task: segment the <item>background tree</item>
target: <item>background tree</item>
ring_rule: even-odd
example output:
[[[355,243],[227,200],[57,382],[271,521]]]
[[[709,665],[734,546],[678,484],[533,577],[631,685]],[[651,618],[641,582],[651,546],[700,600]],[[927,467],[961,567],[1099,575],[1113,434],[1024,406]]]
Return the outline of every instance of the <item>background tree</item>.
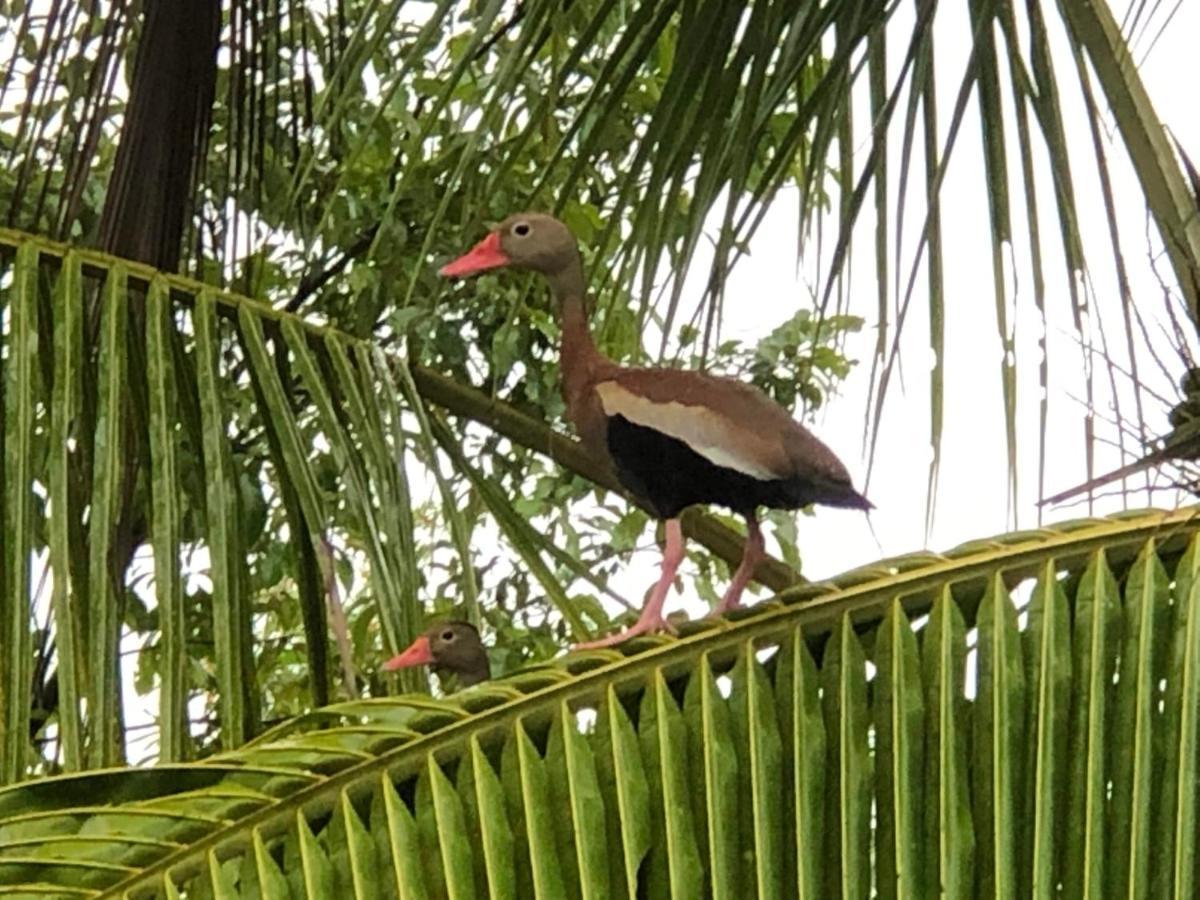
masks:
[[[1200,686],[1196,520],[1191,510],[1073,523],[875,563],[826,583],[794,585],[799,554],[776,519],[780,561],[758,573],[779,595],[725,623],[688,623],[681,639],[562,658],[445,701],[397,696],[371,672],[432,613],[454,609],[485,624],[502,673],[608,621],[599,601],[646,527],[575,444],[542,423],[558,416],[552,315],[523,283],[506,278],[452,294],[432,276],[436,261],[477,239],[484,220],[529,204],[556,208],[586,239],[602,342],[622,359],[654,356],[743,373],[801,412],[818,406],[849,369],[843,339],[865,318],[878,325],[871,429],[877,425],[919,277],[927,280],[932,441],[939,446],[945,371],[942,184],[969,117],[981,123],[994,292],[980,301],[996,318],[1011,475],[1016,454],[1015,356],[1005,256],[1024,247],[1039,307],[1049,294],[1046,245],[1058,246],[1072,309],[1082,322],[1102,308],[1084,286],[1096,250],[1124,265],[1110,187],[1107,244],[1082,229],[1067,135],[1088,124],[1101,185],[1108,185],[1102,107],[1108,105],[1146,197],[1185,347],[1197,309],[1195,200],[1130,64],[1131,46],[1171,12],[1136,3],[1119,29],[1104,4],[971,3],[957,37],[972,53],[947,82],[944,48],[958,4],[597,2],[255,3],[2,5],[0,47],[10,61],[0,83],[0,200],[14,231],[0,231],[4,450],[0,577],[0,780],[19,783],[0,791],[0,883],[19,891],[97,895],[280,896],[560,896],[928,895],[1194,895]],[[722,339],[722,293],[772,199],[786,188],[801,194],[801,232],[821,285],[754,347]],[[121,759],[136,732],[118,721],[140,699],[121,692],[134,660],[161,767],[72,774]],[[703,596],[717,559],[737,558],[737,534],[714,516],[687,525],[713,552],[693,581]],[[869,310],[857,309],[841,278],[860,235],[878,276]],[[1144,312],[1121,278],[1122,329],[1136,361]],[[1061,98],[1069,84],[1088,100],[1076,122]],[[706,288],[695,305],[682,280],[692,265]],[[1052,193],[1033,193],[1042,157]]]
[[[1060,243],[1072,286],[1089,250],[1079,228],[1046,20],[1063,30],[1089,98],[1094,79],[1112,109],[1188,311],[1195,311],[1200,235],[1192,198],[1106,6],[972,4],[970,63],[950,81],[956,92],[948,123],[938,123],[934,27],[945,15],[939,4],[686,3],[543,2],[460,4],[237,2],[133,5],[97,3],[6,7],[1,42],[13,51],[0,88],[0,198],[10,227],[111,251],[259,301],[257,305],[8,234],[4,243],[11,345],[5,383],[6,599],[0,626],[5,775],[118,760],[120,695],[120,628],[137,635],[140,688],[160,688],[164,758],[239,745],[267,721],[382,685],[361,673],[414,635],[425,613],[454,609],[489,626],[505,669],[608,622],[598,599],[645,529],[645,516],[594,490],[595,470],[539,422],[559,417],[552,316],[521,283],[486,281],[447,304],[433,262],[477,238],[484,220],[523,206],[552,207],[586,243],[602,344],[619,359],[666,358],[748,374],[798,412],[817,407],[848,369],[840,338],[858,325],[839,282],[862,211],[875,212],[871,240],[879,287],[868,314],[879,330],[874,361],[881,407],[896,356],[896,335],[924,259],[932,327],[932,441],[940,443],[943,339],[939,187],[968,113],[977,115],[984,139],[996,298],[1004,296],[1003,248],[1017,231]],[[833,224],[820,291],[756,348],[721,340],[723,287],[774,196],[785,186],[800,190],[806,241]],[[1032,193],[1033,133],[1043,137],[1054,190],[1014,228],[1008,154],[1019,155],[1022,185]],[[899,240],[903,221],[888,201],[891,178],[906,186],[920,157],[924,176],[906,192],[929,198],[915,251]],[[721,559],[737,558],[736,534],[711,516],[695,516],[687,527]],[[798,556],[782,530],[781,552],[793,566],[768,566],[761,578],[776,589],[795,581]],[[1016,451],[1012,358],[1002,370],[1010,460]],[[708,259],[701,300],[685,304],[684,279],[697,259]],[[58,714],[38,717],[29,754],[33,696]],[[327,608],[340,636],[342,653],[329,654]],[[541,455],[547,447],[580,477],[566,477]],[[185,726],[191,702],[206,708],[199,729]],[[1015,135],[999,104],[1015,99]],[[868,129],[857,133],[855,112],[866,102]],[[42,353],[11,338],[35,334]],[[702,565],[696,590],[712,592]],[[73,303],[90,313],[73,325]]]

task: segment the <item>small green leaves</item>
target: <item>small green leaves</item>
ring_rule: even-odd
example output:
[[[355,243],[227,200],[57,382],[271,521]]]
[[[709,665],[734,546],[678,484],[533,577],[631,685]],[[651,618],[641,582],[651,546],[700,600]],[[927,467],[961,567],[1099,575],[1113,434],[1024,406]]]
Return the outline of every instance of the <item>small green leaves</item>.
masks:
[[[876,771],[878,815],[878,884],[880,897],[914,900],[925,895],[921,887],[922,859],[922,833],[921,800],[928,796],[923,789],[923,726],[925,715],[917,640],[900,604],[897,600],[888,611],[876,634],[874,659],[878,670],[873,717],[877,739]]]
[[[185,680],[187,626],[184,619],[183,592],[179,558],[181,503],[178,486],[178,450],[175,432],[175,416],[179,405],[171,344],[174,327],[172,309],[164,279],[158,278],[152,282],[146,298],[146,345],[151,473],[151,518],[155,585],[163,640],[161,756],[164,761],[172,762],[184,758],[187,729],[187,694]],[[226,683],[221,687],[233,697],[241,697],[240,684]]]
[[[962,614],[947,585],[940,591],[922,635],[922,679],[926,687],[926,730],[924,837],[924,884],[939,884],[945,896],[954,900],[973,896],[975,834],[970,803],[970,768],[967,755],[968,740],[970,732],[967,701],[965,695],[966,630]]]
[[[605,804],[600,788],[594,755],[586,737],[580,733],[576,719],[565,702],[560,708],[550,735],[546,762],[554,809],[571,808],[569,820],[556,828],[560,860],[569,895],[591,900],[610,897],[609,850],[606,839]]]
[[[801,629],[794,629],[781,643],[775,669],[775,688],[783,754],[781,776],[787,816],[784,831],[792,837],[786,844],[783,883],[786,895],[794,895],[801,900],[815,900],[822,895],[825,868],[828,864],[825,821],[826,750],[827,740],[820,702],[818,670]]]
[[[29,617],[31,598],[30,556],[32,551],[35,367],[38,351],[37,297],[38,253],[36,245],[26,244],[18,251],[11,287],[3,293],[9,315],[8,357],[4,364],[3,395],[4,485],[5,535],[2,585],[4,596],[0,603],[0,646],[3,650],[0,674],[0,784],[18,781],[26,774],[32,674],[32,647]]]
[[[117,680],[119,631],[118,601],[110,565],[110,551],[116,537],[125,460],[126,407],[128,403],[126,342],[128,327],[128,293],[125,267],[118,264],[108,271],[103,288],[95,432],[92,450],[93,466],[91,501],[88,523],[89,568],[88,581],[91,588],[89,678],[92,691],[88,699],[91,761],[97,765],[114,765],[120,757],[120,738],[116,730],[119,684]]]
[[[207,532],[210,549],[212,588],[212,623],[222,719],[227,725],[221,732],[226,746],[232,748],[244,741],[244,712],[242,696],[247,648],[242,646],[243,622],[246,606],[238,601],[242,591],[242,570],[245,566],[244,556],[240,552],[239,530],[236,526],[239,509],[227,434],[228,426],[219,370],[220,343],[216,304],[212,293],[207,291],[198,296],[193,315],[195,338],[195,365],[203,436],[202,456],[205,475],[205,501]]]
[[[1102,551],[1092,554],[1076,588],[1073,640],[1073,691],[1068,757],[1073,761],[1068,784],[1068,809],[1064,836],[1065,852],[1063,884],[1068,898],[1099,898],[1104,896],[1105,846],[1108,819],[1107,800],[1109,770],[1108,757],[1114,731],[1113,683],[1116,670],[1120,618],[1118,585]]]
[[[822,687],[828,745],[827,764],[830,778],[825,815],[831,827],[831,842],[836,849],[833,858],[838,861],[826,871],[826,888],[830,894],[852,900],[866,900],[870,892],[871,873],[870,788],[872,762],[867,741],[869,720],[867,707],[865,659],[862,646],[848,617],[842,617],[827,641],[822,672]]]
[[[1018,798],[1024,783],[1025,691],[1023,660],[1017,614],[999,574],[991,576],[978,616],[979,641],[977,694],[974,710],[974,815],[980,858],[979,882],[988,896],[1015,900],[1018,890],[1018,841],[1024,827],[1018,823]]]

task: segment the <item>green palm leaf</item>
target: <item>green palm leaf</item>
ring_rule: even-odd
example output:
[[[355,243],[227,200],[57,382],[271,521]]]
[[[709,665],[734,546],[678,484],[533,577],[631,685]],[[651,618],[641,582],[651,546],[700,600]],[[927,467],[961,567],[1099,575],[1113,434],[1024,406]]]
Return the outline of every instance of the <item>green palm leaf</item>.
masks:
[[[146,530],[153,553],[151,566],[162,692],[159,743],[164,760],[181,759],[187,751],[188,660],[196,658],[196,634],[211,633],[215,703],[223,748],[238,747],[259,728],[253,652],[261,649],[247,596],[254,556],[244,531],[245,483],[282,499],[304,617],[313,700],[320,698],[326,655],[325,585],[336,573],[317,571],[327,536],[354,529],[370,582],[373,619],[379,622],[384,652],[397,653],[424,625],[408,469],[434,473],[452,522],[467,609],[478,592],[467,527],[441,468],[447,462],[470,485],[579,638],[589,631],[554,566],[580,574],[581,565],[544,538],[459,446],[460,440],[440,416],[427,416],[422,405],[430,400],[465,418],[490,424],[520,445],[550,452],[567,466],[619,490],[611,476],[575,442],[485,394],[389,356],[369,342],[250,300],[144,267],[7,231],[0,233],[0,267],[9,258],[14,276],[0,296],[13,318],[6,342],[5,436],[9,583],[0,600],[6,654],[0,655],[0,782],[16,781],[29,774],[32,636],[37,606],[28,561],[43,549],[39,536],[46,529],[63,706],[63,763],[72,771],[81,765],[116,765],[123,751],[118,644],[140,563],[115,559],[122,495],[143,490],[128,472],[134,458],[144,454]],[[180,554],[198,547],[207,550],[211,600],[198,619],[185,606]],[[737,534],[710,516],[690,516],[687,530],[727,559],[736,560],[741,546]],[[265,439],[248,439],[237,409],[250,396]],[[47,379],[35,364],[40,333],[54,337]],[[775,560],[768,581],[779,588],[795,582],[796,574]],[[88,349],[80,334],[91,309],[100,346]],[[140,319],[146,322],[144,346],[128,339]],[[59,439],[48,456],[37,438],[44,431]],[[36,503],[42,483],[50,484],[51,505]],[[410,690],[424,683],[410,671],[401,681]],[[267,457],[265,475],[246,446]],[[80,721],[81,700],[98,713]]]
[[[1193,879],[1196,824],[1190,810],[1198,748],[1185,698],[1196,694],[1194,569],[1200,556],[1200,518],[1190,509],[1082,521],[970,543],[947,553],[895,558],[784,594],[722,623],[692,623],[679,639],[645,639],[627,650],[575,654],[441,700],[410,696],[338,704],[285,724],[244,747],[203,762],[48,779],[0,790],[0,884],[91,896],[212,895],[466,897],[485,896],[734,896],[847,895],[926,896],[927,885],[940,884],[949,896],[1049,894],[1062,882],[1079,896],[1100,896],[1097,880],[1065,881],[1072,870],[1102,873],[1110,891],[1142,895],[1152,882],[1179,888]],[[1103,817],[1077,818],[1090,804],[1092,776],[1117,784]],[[1123,641],[1096,639],[1098,603],[1129,624]],[[1172,822],[1169,847],[1143,855],[1142,824]],[[1181,620],[1183,636],[1169,658],[1151,637],[1167,619]],[[1087,736],[1063,728],[1068,709],[1088,709]],[[1094,671],[1119,671],[1115,690],[1096,697]],[[1157,789],[1144,789],[1149,748],[1169,763],[1156,769]],[[1082,740],[1087,751],[1064,768],[1067,744]],[[1109,745],[1147,748],[1146,753],[1109,754]],[[1028,808],[1034,826],[1017,828],[1015,816]],[[974,753],[965,753],[968,727],[975,729]],[[1166,683],[1151,697],[1149,673]],[[968,649],[968,630],[979,634],[978,650]]]

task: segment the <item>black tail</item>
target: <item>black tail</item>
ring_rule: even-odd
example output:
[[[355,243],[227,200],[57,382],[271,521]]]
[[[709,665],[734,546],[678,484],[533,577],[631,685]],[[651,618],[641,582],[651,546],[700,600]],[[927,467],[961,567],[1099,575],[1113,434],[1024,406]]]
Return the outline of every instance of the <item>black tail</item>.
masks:
[[[861,494],[848,482],[841,482],[823,479],[797,478],[787,483],[789,498],[796,508],[813,504],[869,511],[875,507],[866,497]]]

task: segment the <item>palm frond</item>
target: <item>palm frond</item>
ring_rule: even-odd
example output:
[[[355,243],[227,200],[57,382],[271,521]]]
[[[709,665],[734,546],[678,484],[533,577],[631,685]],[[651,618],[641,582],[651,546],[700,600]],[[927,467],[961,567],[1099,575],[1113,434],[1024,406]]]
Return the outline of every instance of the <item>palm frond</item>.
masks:
[[[250,894],[512,896],[869,896],[923,897],[940,888],[951,896],[1049,890],[1068,882],[1086,896],[1111,889],[1189,894],[1195,883],[1196,700],[1200,698],[1200,521],[1190,509],[1079,521],[972,542],[949,552],[887,559],[820,584],[797,588],[725,622],[688,625],[679,639],[645,639],[627,650],[575,654],[441,700],[410,696],[338,704],[276,727],[243,748],[200,763],[62,777],[0,790],[0,881],[104,897],[237,892]]]
[[[142,266],[13,232],[0,232],[0,264],[12,274],[0,297],[12,320],[6,340],[5,434],[8,585],[2,606],[6,652],[1,659],[4,781],[20,780],[28,772],[34,617],[43,601],[32,589],[31,560],[52,580],[50,596],[62,697],[62,762],[68,769],[117,763],[123,756],[120,645],[139,576],[151,579],[143,601],[155,609],[163,759],[182,759],[188,746],[187,707],[195,686],[186,661],[197,657],[197,634],[211,634],[215,693],[223,747],[237,747],[260,728],[254,662],[259,643],[248,594],[262,551],[245,532],[247,489],[282,505],[304,622],[312,698],[326,696],[326,589],[316,548],[333,533],[350,534],[362,557],[384,652],[399,652],[423,626],[423,590],[408,478],[410,460],[420,477],[450,462],[457,476],[467,480],[578,638],[592,630],[565,592],[582,565],[576,561],[562,583],[554,568],[564,560],[458,446],[461,439],[438,417],[425,415],[421,403],[434,402],[467,419],[489,423],[517,443],[545,453],[612,488],[612,477],[576,443],[486,395],[382,352],[371,343],[257,302]],[[116,559],[121,505],[128,498],[153,559],[145,562]],[[184,600],[197,586],[181,572],[181,553],[204,552],[212,602],[198,622]],[[689,518],[689,530],[724,558],[737,560],[741,539],[710,515]],[[462,596],[477,597],[475,564],[464,522],[457,533]],[[96,296],[98,348],[87,350],[81,339],[90,298]],[[782,588],[797,581],[796,573],[775,560],[763,578]],[[134,308],[145,310],[145,339],[132,341]],[[145,458],[144,481],[128,476],[134,458]],[[247,415],[266,432],[256,439],[246,435]],[[443,507],[457,503],[443,480]],[[58,437],[48,455],[39,435]],[[412,691],[420,682],[409,672],[404,685]],[[50,505],[43,503],[41,484],[49,484]],[[98,713],[81,720],[82,703]],[[39,342],[54,352],[38,356]]]

